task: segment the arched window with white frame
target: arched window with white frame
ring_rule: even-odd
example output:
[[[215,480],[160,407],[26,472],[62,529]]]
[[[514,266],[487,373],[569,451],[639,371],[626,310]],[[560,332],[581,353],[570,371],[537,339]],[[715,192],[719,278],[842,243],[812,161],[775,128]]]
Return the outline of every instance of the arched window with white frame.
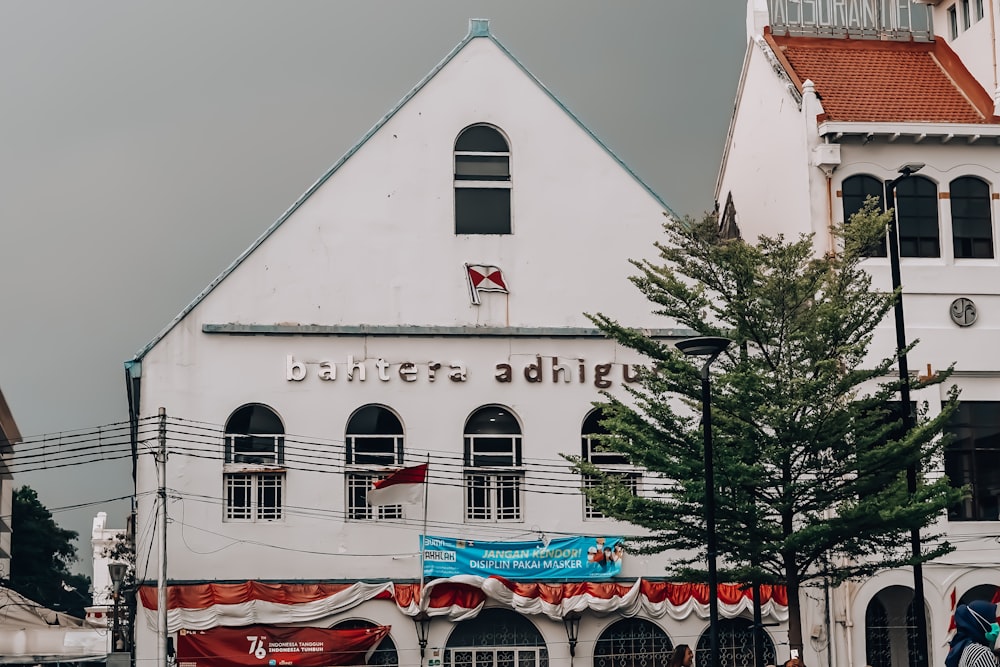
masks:
[[[367,494],[374,484],[399,468],[403,464],[404,430],[399,417],[386,407],[378,405],[366,405],[356,411],[349,420],[345,435],[346,505],[347,519],[352,520],[396,519],[404,517],[402,505],[386,505],[370,506],[367,501]]]
[[[283,518],[284,462],[284,427],[276,412],[266,405],[254,403],[245,405],[237,409],[226,422],[224,438],[225,459],[223,479],[224,485],[224,520],[228,522],[251,522],[279,520]]]
[[[522,521],[522,491],[524,476],[522,465],[522,439],[520,423],[506,407],[493,405],[479,408],[469,416],[464,429],[464,451],[465,517],[467,521],[482,522]]]
[[[604,474],[615,475],[633,495],[638,495],[642,478],[641,472],[632,465],[627,455],[610,449],[602,440],[611,434],[602,423],[605,415],[600,408],[596,408],[587,414],[581,429],[581,459],[599,467]],[[590,498],[584,492],[584,519],[602,519],[606,516],[595,507]],[[596,486],[601,479],[596,475],[586,474],[582,476],[584,489]]]

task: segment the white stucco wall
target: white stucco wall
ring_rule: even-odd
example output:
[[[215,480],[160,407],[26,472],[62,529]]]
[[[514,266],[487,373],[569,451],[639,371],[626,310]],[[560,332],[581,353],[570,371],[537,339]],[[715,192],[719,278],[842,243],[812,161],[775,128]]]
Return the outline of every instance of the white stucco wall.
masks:
[[[622,286],[631,269],[628,258],[649,256],[663,220],[663,207],[528,77],[490,39],[474,39],[351,157],[332,177],[206,298],[193,315],[198,322],[365,324],[501,325],[518,326],[590,326],[582,312],[600,310],[618,313],[646,327],[655,325],[640,294]],[[475,122],[493,124],[507,136],[511,150],[512,235],[454,235],[453,150],[457,135]],[[513,294],[509,302],[491,300],[480,307],[470,305],[462,267],[465,262],[494,264],[502,268]]]
[[[579,454],[581,424],[600,393],[593,383],[595,363],[616,363],[609,377],[621,395],[623,361],[637,361],[637,356],[603,340],[368,338],[238,337],[202,336],[197,364],[144,364],[144,380],[152,390],[144,399],[149,406],[166,406],[168,416],[222,427],[235,409],[247,403],[266,403],[280,416],[285,426],[287,473],[285,503],[290,508],[284,521],[262,524],[222,523],[222,430],[202,436],[168,432],[168,441],[180,451],[169,458],[167,486],[181,494],[170,506],[172,538],[167,542],[170,577],[178,579],[313,579],[355,577],[420,577],[416,557],[421,515],[419,507],[408,508],[406,526],[342,521],[345,504],[343,468],[345,427],[353,411],[371,402],[389,407],[399,416],[405,431],[406,464],[415,465],[432,456],[428,514],[436,530],[482,539],[537,539],[538,530],[572,533],[635,531],[630,527],[583,520],[578,477],[569,473],[559,454]],[[524,521],[513,524],[463,524],[462,435],[466,418],[478,407],[497,403],[508,407],[522,424],[527,489]],[[140,459],[140,515],[149,518],[154,478],[149,455]],[[347,380],[347,356],[367,360],[366,380]],[[287,356],[307,364],[307,378],[301,381],[286,380]],[[541,355],[545,381],[530,384],[522,371]],[[572,382],[551,382],[552,357],[569,366]],[[623,569],[624,577],[658,571],[638,556]],[[334,361],[339,376],[333,382],[318,379],[318,361]],[[398,375],[398,364],[412,360],[419,371],[415,382],[404,382]],[[467,368],[466,382],[451,382],[443,371],[454,362]],[[515,376],[510,384],[495,380],[496,363],[511,363]],[[240,559],[198,557],[237,545]],[[387,382],[377,378],[374,360],[381,358],[392,364]],[[436,359],[445,365],[432,383],[427,377],[426,363]],[[585,363],[587,382],[578,382],[579,362]],[[272,547],[279,544],[294,553],[294,567],[289,568],[289,553]],[[145,563],[140,556],[140,571],[155,572],[155,567]],[[162,387],[185,387],[187,391],[157,390]],[[193,448],[195,456],[185,456],[184,448]],[[156,553],[148,553],[149,563],[156,563]]]
[[[797,236],[810,221],[810,198],[808,166],[808,149],[803,116],[786,80],[776,76],[772,62],[765,53],[766,46],[759,42],[751,45],[745,74],[733,119],[717,196],[721,207],[730,191],[738,214],[738,222],[744,238],[754,241],[760,234]]]
[[[960,2],[939,2],[932,7],[934,30],[937,38],[944,39],[949,46],[962,60],[971,74],[975,77],[982,87],[992,95],[997,88],[996,54],[997,56],[996,26],[1000,16],[1000,4],[995,0],[982,0],[984,15],[983,19],[976,21],[973,16],[968,30],[964,29]],[[955,40],[951,39],[948,9],[954,5],[958,11],[959,34]],[[974,12],[974,0],[969,5]]]

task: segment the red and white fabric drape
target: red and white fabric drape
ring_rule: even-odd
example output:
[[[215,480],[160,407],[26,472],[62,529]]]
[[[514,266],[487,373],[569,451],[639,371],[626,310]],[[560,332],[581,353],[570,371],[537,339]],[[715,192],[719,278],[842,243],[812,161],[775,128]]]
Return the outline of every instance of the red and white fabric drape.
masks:
[[[371,600],[393,601],[402,613],[412,617],[421,613],[457,621],[474,618],[488,601],[499,602],[522,614],[542,615],[558,621],[571,612],[619,613],[623,615],[681,620],[693,614],[704,619],[708,614],[708,585],[639,580],[629,584],[598,582],[559,583],[514,582],[497,577],[459,576],[427,582],[422,590],[416,583],[364,582],[337,584],[266,583],[257,582],[169,585],[167,622],[170,633],[180,629],[203,630],[221,626],[234,627],[255,624],[300,624],[320,621]],[[737,584],[719,584],[719,610],[722,617],[735,617],[753,609],[752,591]],[[760,590],[762,615],[777,621],[788,620],[787,593],[784,587],[763,585]],[[139,591],[142,609],[151,628],[157,627],[157,591],[155,586],[142,586]]]

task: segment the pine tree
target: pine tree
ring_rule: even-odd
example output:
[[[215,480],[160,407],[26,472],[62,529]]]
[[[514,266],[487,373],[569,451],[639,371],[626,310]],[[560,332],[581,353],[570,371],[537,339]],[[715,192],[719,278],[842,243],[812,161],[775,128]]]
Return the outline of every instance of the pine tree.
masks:
[[[785,584],[789,595],[789,647],[802,650],[799,587],[823,578],[836,583],[887,568],[912,564],[909,530],[931,526],[963,494],[942,476],[922,476],[916,494],[907,493],[905,471],[912,464],[926,469],[941,456],[945,443],[941,431],[957,405],[957,389],[949,389],[940,414],[920,414],[915,428],[906,433],[901,426],[895,349],[870,350],[875,329],[892,310],[896,294],[877,291],[860,263],[884,235],[888,219],[873,200],[847,224],[834,228],[839,252],[818,257],[811,235],[792,241],[763,237],[755,244],[720,237],[716,217],[665,222],[666,241],[656,244],[661,261],[633,261],[639,273],[630,279],[668,322],[706,336],[724,336],[735,342],[711,367],[716,519],[721,575],[732,581]],[[686,357],[672,345],[600,314],[590,317],[610,338],[649,357],[650,363],[626,402],[607,395],[601,404],[608,432],[603,445],[628,455],[633,463],[662,478],[654,496],[636,497],[618,480],[577,459],[578,470],[604,478],[588,495],[601,512],[649,529],[633,546],[642,552],[671,552],[670,575],[704,581],[705,546],[703,433],[701,427],[701,362]],[[921,563],[953,550],[940,535],[924,535]],[[910,381],[912,391],[947,381],[951,368],[930,377]]]

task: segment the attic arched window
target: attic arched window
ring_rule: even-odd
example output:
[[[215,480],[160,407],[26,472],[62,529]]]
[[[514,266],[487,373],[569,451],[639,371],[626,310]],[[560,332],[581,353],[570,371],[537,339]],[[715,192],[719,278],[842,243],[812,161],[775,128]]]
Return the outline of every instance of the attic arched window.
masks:
[[[955,258],[994,258],[994,251],[992,225],[990,186],[979,178],[967,176],[954,179],[950,185],[950,198],[954,251]]]
[[[469,127],[458,136],[455,146],[454,184],[455,192],[455,234],[511,234],[511,195],[510,154],[508,142],[496,128],[481,124]]]

